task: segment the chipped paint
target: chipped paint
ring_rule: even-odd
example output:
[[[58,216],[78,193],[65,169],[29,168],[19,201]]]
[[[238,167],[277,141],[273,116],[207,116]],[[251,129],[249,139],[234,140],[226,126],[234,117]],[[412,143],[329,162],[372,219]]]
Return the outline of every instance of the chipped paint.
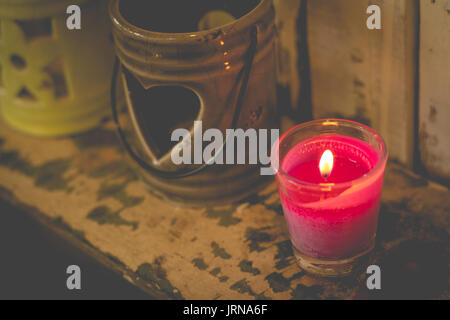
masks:
[[[258,275],[262,272],[257,268],[254,268],[253,265],[253,261],[243,260],[239,263],[239,266],[241,271],[246,273],[250,273],[254,275]]]
[[[323,287],[316,285],[309,287],[305,286],[301,284],[298,284],[294,290],[290,293],[293,300],[316,300],[321,299],[321,295],[324,290]]]
[[[58,159],[52,160],[37,166],[35,166],[25,158],[20,155],[18,151],[0,149],[0,166],[2,166],[21,173],[34,179],[35,185],[50,191],[63,190],[70,192],[73,190],[68,186],[73,178],[65,176],[70,167],[71,159]]]
[[[211,249],[212,247],[214,256],[219,257],[223,259],[230,259],[231,257],[231,256],[225,249],[220,247],[217,243],[213,241],[211,244]]]
[[[274,272],[270,274],[264,279],[268,281],[271,288],[275,293],[280,292],[288,291],[290,288],[290,280],[286,278],[281,274],[276,272]]]
[[[233,216],[233,215],[235,211],[235,207],[228,209],[218,209],[210,208],[206,210],[206,216],[211,219],[218,219],[218,225],[226,227],[232,226],[237,224],[242,221],[240,218],[237,218]]]
[[[146,281],[150,284],[157,286],[157,288],[166,294],[173,299],[179,300],[184,298],[179,290],[173,286],[171,282],[167,279],[167,275],[166,271],[162,268],[161,263],[162,258],[159,258],[154,260],[153,264],[147,263],[141,264],[136,271],[138,276]]]
[[[277,251],[278,251],[274,258],[275,258],[276,264],[275,263],[275,268],[279,270],[284,268],[292,264],[293,258],[293,254],[291,242],[288,240],[287,240],[280,242],[274,244],[277,246]]]
[[[144,197],[138,197],[129,195],[126,191],[126,188],[129,182],[130,181],[124,181],[126,182],[116,183],[102,182],[99,189],[97,193],[99,201],[104,199],[111,198],[115,199],[121,203],[125,208],[130,208],[138,205],[144,201]]]
[[[219,267],[215,267],[217,268],[212,269],[209,273],[218,279],[219,279],[220,282],[225,282],[229,280],[229,277],[224,275],[219,275],[221,272],[221,268]]]
[[[257,228],[248,227],[245,233],[245,235],[246,241],[251,252],[255,251],[259,252],[263,251],[267,249],[264,245],[263,247],[262,244],[270,243],[272,240],[272,236],[268,233],[264,231],[269,230],[272,228],[269,226],[265,226],[267,227]]]
[[[204,261],[202,258],[194,258],[192,261],[193,265],[197,268],[201,270],[205,270],[209,267],[208,266]]]
[[[123,225],[127,226],[131,226],[133,230],[137,230],[139,223],[135,221],[128,221],[120,217],[121,210],[117,211],[113,211],[109,208],[105,206],[99,206],[90,211],[87,216],[87,219],[94,221],[101,225],[105,225],[106,224],[119,226]]]
[[[238,292],[244,294],[248,294],[258,300],[268,300],[269,298],[264,295],[264,292],[258,294],[254,292],[252,288],[250,286],[247,279],[243,279],[238,281],[231,285],[230,289]]]

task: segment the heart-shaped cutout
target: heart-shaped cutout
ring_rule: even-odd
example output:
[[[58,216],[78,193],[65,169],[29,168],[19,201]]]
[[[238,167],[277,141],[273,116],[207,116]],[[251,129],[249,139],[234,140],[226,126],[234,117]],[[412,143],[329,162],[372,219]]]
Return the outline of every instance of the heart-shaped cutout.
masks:
[[[147,147],[155,158],[160,159],[170,152],[178,142],[172,142],[171,139],[172,132],[177,129],[186,129],[191,131],[200,111],[201,103],[197,94],[192,90],[182,86],[155,86],[145,89],[131,72],[124,68],[123,69],[127,84],[131,110],[134,115],[138,131]]]

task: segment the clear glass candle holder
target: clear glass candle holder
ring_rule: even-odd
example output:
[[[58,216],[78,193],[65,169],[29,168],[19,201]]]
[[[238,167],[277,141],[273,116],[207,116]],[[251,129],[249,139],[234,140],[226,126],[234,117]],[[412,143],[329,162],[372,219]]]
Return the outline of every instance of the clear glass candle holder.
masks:
[[[369,127],[352,121],[328,119],[309,122],[296,126],[282,136],[274,147],[272,155],[272,165],[275,171],[282,205],[297,263],[304,270],[315,275],[336,277],[347,275],[353,271],[361,259],[373,249],[375,242],[382,185],[388,154],[387,147],[381,136]]]

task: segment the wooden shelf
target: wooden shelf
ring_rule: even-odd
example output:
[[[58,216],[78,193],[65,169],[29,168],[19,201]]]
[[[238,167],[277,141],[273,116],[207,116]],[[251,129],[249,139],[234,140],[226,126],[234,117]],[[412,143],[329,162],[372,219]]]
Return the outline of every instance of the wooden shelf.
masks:
[[[125,161],[111,124],[107,122],[101,128],[73,138],[57,139],[40,139],[21,135],[0,122],[0,196],[27,211],[50,228],[156,298],[165,299],[280,299],[373,298],[380,297],[395,298],[422,297],[448,299],[449,228],[450,194],[449,190],[406,171],[399,165],[390,163],[387,171],[376,247],[367,265],[377,263],[382,269],[382,291],[378,293],[369,292],[365,287],[365,270],[349,278],[334,280],[316,279],[304,273],[295,264],[275,184],[244,202],[231,206],[194,209],[176,207],[153,196],[146,191]]]

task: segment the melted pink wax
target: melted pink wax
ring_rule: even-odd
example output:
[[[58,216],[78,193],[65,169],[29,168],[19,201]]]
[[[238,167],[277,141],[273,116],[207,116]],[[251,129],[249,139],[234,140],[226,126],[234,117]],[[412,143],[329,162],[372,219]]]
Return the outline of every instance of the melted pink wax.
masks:
[[[377,225],[379,204],[384,172],[379,173],[365,179],[357,180],[370,172],[375,166],[378,161],[378,156],[375,150],[368,144],[357,139],[338,135],[323,135],[304,141],[293,147],[284,158],[281,168],[292,177],[306,183],[289,183],[286,176],[278,175],[278,181],[280,188],[280,196],[292,242],[298,251],[309,256],[329,260],[342,259],[356,255],[369,249],[374,243]],[[326,180],[321,174],[319,168],[320,159],[323,153],[327,149],[331,150],[334,156],[334,168]],[[345,183],[337,185],[332,184]]]

